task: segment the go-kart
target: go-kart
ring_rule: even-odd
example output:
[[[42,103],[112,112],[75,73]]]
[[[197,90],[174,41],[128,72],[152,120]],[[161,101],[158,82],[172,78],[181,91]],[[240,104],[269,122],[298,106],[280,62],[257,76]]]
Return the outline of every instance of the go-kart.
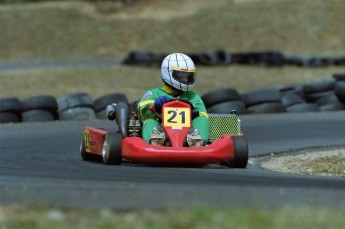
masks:
[[[204,146],[196,147],[190,147],[186,146],[185,141],[187,134],[191,127],[193,105],[186,101],[179,99],[173,99],[163,105],[161,115],[156,114],[161,118],[162,123],[162,127],[167,136],[167,143],[163,146],[157,146],[151,145],[144,141],[141,136],[141,132],[142,124],[136,111],[129,112],[128,104],[121,102],[116,104],[115,115],[115,120],[118,126],[118,131],[108,131],[104,129],[89,127],[84,127],[81,137],[80,151],[82,159],[87,160],[95,156],[101,157],[105,164],[111,164],[120,165],[123,160],[136,163],[155,164],[155,163],[190,164],[219,164],[233,168],[246,168],[248,160],[248,147],[246,139],[240,129],[240,121],[235,111],[230,114],[209,114],[210,130],[209,142]]]

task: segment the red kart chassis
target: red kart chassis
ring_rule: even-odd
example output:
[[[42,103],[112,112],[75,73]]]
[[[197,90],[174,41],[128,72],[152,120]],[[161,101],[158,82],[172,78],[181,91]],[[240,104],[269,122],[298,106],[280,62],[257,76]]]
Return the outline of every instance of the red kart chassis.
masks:
[[[237,134],[221,133],[222,137],[214,140],[209,144],[199,147],[188,147],[184,146],[185,139],[188,132],[191,127],[191,106],[189,104],[176,100],[167,103],[163,105],[162,118],[162,126],[168,137],[170,143],[169,146],[156,146],[146,143],[139,135],[129,136],[125,136],[129,133],[108,132],[107,130],[90,127],[85,127],[83,130],[80,149],[82,158],[87,160],[90,155],[97,155],[103,158],[104,164],[121,164],[122,159],[138,163],[167,163],[190,164],[221,164],[230,167],[245,168],[248,160],[248,150],[247,143],[241,132]]]

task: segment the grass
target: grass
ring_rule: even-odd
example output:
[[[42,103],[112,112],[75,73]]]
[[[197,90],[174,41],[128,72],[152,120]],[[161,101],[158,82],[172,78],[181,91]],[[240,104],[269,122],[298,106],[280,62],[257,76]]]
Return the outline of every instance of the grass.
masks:
[[[255,50],[275,49],[287,54],[306,56],[310,55],[327,56],[344,56],[345,44],[345,31],[342,23],[345,16],[345,6],[342,1],[336,0],[325,1],[321,0],[284,0],[280,1],[270,0],[255,1],[251,0],[220,0],[212,4],[205,0],[168,1],[154,0],[145,0],[129,6],[117,3],[96,3],[69,1],[34,4],[4,5],[0,6],[0,62],[50,61],[57,60],[69,61],[78,60],[122,60],[130,50],[149,50],[157,53],[179,51],[187,52],[212,51],[221,48],[235,52]],[[120,67],[119,68],[59,69],[27,70],[8,73],[0,73],[0,98],[9,97],[23,98],[43,94],[59,96],[81,91],[87,92],[95,98],[111,92],[125,93],[131,101],[140,98],[148,88],[161,85],[159,68]],[[310,79],[328,78],[334,73],[343,72],[343,68],[338,67],[318,68],[299,68],[295,67],[273,68],[237,66],[228,67],[198,68],[198,78],[195,90],[201,94],[222,87],[233,87],[241,92],[260,87],[267,87],[281,84],[300,83]]]
[[[198,52],[202,50],[213,51],[218,48],[223,48],[233,52],[256,50],[276,49],[288,54],[308,56],[309,55],[335,56],[344,55],[345,45],[345,31],[343,26],[345,7],[342,0],[279,0],[262,0],[258,1],[248,0],[219,0],[211,4],[206,0],[178,0],[172,1],[150,0],[143,0],[131,6],[109,4],[105,6],[100,3],[96,4],[71,1],[56,3],[35,4],[28,7],[22,5],[0,6],[0,61],[35,60],[42,60],[121,59],[131,50],[145,50],[168,53],[173,51]]]
[[[302,207],[298,209],[287,207],[275,208],[271,209],[259,208],[246,209],[244,208],[237,209],[233,208],[219,209],[204,207],[196,207],[191,210],[185,209],[177,211],[172,209],[168,209],[159,211],[149,210],[122,212],[113,211],[109,209],[89,209],[85,210],[77,209],[64,209],[50,208],[42,206],[29,206],[24,208],[6,207],[0,208],[0,228],[49,228],[53,229],[58,228],[168,228],[269,228],[342,228],[345,222],[343,215],[344,211],[336,209],[331,210],[322,208],[316,209]]]

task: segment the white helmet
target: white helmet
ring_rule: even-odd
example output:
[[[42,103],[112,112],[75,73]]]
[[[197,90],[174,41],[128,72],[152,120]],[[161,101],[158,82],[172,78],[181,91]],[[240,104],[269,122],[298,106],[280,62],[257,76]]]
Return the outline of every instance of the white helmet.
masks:
[[[161,66],[161,70],[162,80],[167,84],[178,90],[183,91],[189,91],[195,84],[196,75],[196,71],[194,63],[190,57],[182,53],[172,53],[167,56],[163,61]]]

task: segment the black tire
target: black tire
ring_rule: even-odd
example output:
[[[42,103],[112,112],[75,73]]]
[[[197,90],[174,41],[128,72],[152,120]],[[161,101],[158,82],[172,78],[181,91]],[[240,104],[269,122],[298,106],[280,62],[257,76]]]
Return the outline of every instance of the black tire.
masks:
[[[119,93],[115,93],[111,94],[105,95],[101,97],[100,97],[95,100],[94,101],[94,108],[96,113],[100,111],[101,110],[105,109],[109,104],[120,102],[124,102],[128,104],[128,99],[125,94]]]
[[[345,104],[338,102],[334,103],[331,103],[320,106],[320,111],[332,111],[345,110]]]
[[[345,81],[345,73],[335,73],[337,74],[333,74],[333,78],[337,80],[338,81]]]
[[[288,94],[283,95],[281,99],[281,103],[286,107],[300,103],[303,103],[304,101],[299,95],[291,93],[290,95],[290,93]]]
[[[282,97],[283,96],[289,94],[295,94],[301,97],[302,98],[304,98],[304,94],[303,85],[299,84],[295,84],[297,85],[278,85],[274,87],[280,91]]]
[[[345,105],[345,81],[337,81],[337,83],[336,83],[334,91],[336,95],[340,102],[344,103]]]
[[[228,166],[231,168],[246,168],[248,161],[248,144],[246,139],[245,136],[232,136],[231,139],[233,140],[234,144],[234,158],[231,160],[230,161]]]
[[[299,104],[293,105],[286,108],[287,112],[293,113],[296,112],[318,112],[320,110],[318,106],[316,104],[310,103],[301,103]]]
[[[16,123],[21,122],[21,116],[19,114],[11,112],[0,112],[0,123]]]
[[[32,110],[26,111],[22,113],[22,118],[23,122],[42,122],[51,121],[55,121],[55,117],[54,114],[49,111],[45,110],[41,110],[37,109],[38,110]]]
[[[161,65],[164,59],[168,54],[167,53],[165,54],[155,54],[153,55],[149,66],[154,67],[161,67]]]
[[[217,60],[216,56],[213,53],[201,52],[197,54],[200,66],[201,65],[210,66],[215,65],[217,64]]]
[[[105,137],[103,146],[102,151],[102,156],[104,164],[109,164],[120,165],[122,161],[122,156],[121,152],[122,148],[122,136],[120,133],[114,132],[108,132],[108,133]]]
[[[200,65],[200,62],[199,57],[197,53],[186,53],[193,61],[195,65]]]
[[[281,53],[277,51],[273,50],[268,50],[270,51],[263,52],[261,53],[261,57],[260,59],[262,64],[266,65],[267,66],[283,66],[285,63],[285,56]]]
[[[334,86],[336,81],[334,80],[315,80],[308,82],[304,83],[303,88],[305,93],[309,94],[310,93],[316,93],[329,91],[334,89]]]
[[[333,62],[331,59],[316,57],[311,57],[307,59],[307,66],[310,67],[323,67],[327,66]]]
[[[315,102],[323,97],[329,96],[334,94],[334,93],[333,89],[332,91],[327,91],[323,92],[313,93],[305,94],[305,100],[306,102],[315,103]]]
[[[316,100],[315,103],[320,106],[321,106],[333,103],[338,103],[339,101],[336,95],[334,94],[336,93],[332,93],[332,94],[325,96],[322,97]]]
[[[285,64],[285,59],[284,55],[279,52],[275,51],[264,51],[260,52],[253,52],[241,53],[233,54],[233,62],[236,63],[250,65],[256,66],[260,65],[267,66],[281,66]]]
[[[265,103],[252,106],[247,108],[249,114],[250,113],[260,114],[267,113],[282,113],[286,112],[286,109],[284,105],[278,102],[272,102],[270,103]]]
[[[102,109],[104,110],[101,110],[96,113],[96,117],[97,119],[108,120],[107,114],[106,113],[106,109]]]
[[[335,58],[333,61],[334,65],[337,66],[345,66],[345,57],[338,57],[340,58]]]
[[[63,111],[59,113],[59,119],[62,120],[75,120],[79,121],[90,120],[96,119],[96,115],[93,109],[92,108],[84,107],[78,107],[74,108],[71,108]]]
[[[206,107],[207,108],[219,103],[221,103],[227,101],[236,101],[241,100],[241,97],[237,90],[230,88],[226,88],[224,89],[220,89],[209,92],[201,96],[201,98],[203,101]]]
[[[129,65],[144,65],[148,66],[152,65],[153,59],[153,54],[150,52],[145,52],[133,51],[128,54],[128,56],[123,60],[122,64]]]
[[[285,56],[285,64],[289,65],[298,66],[306,66],[307,64],[307,60],[304,58],[293,56]]]
[[[50,96],[43,95],[39,96],[36,96],[25,99],[21,101],[22,105],[22,111],[36,110],[37,109],[50,111],[54,113],[58,112],[57,111],[57,102],[55,98],[56,97]]]
[[[264,89],[259,89],[243,93],[242,96],[243,100],[247,107],[263,103],[274,102],[280,102],[281,100],[281,94],[279,89],[275,88],[262,88]]]
[[[232,57],[230,53],[226,51],[222,50],[216,50],[214,54],[216,58],[217,61],[216,61],[218,65],[230,65],[232,62]]]
[[[58,107],[58,112],[60,112],[69,109],[69,108],[82,107],[94,108],[94,104],[93,100],[90,95],[89,95],[86,93],[74,93],[76,94],[65,95],[67,96],[60,97],[57,99]]]
[[[228,114],[230,114],[234,109],[238,114],[242,114],[246,113],[246,111],[245,104],[241,101],[226,101],[228,102],[219,103],[215,105],[210,107],[207,109],[208,113]]]
[[[22,106],[21,103],[18,98],[2,98],[4,99],[0,99],[0,112],[12,112],[18,114],[20,114],[22,110]]]

